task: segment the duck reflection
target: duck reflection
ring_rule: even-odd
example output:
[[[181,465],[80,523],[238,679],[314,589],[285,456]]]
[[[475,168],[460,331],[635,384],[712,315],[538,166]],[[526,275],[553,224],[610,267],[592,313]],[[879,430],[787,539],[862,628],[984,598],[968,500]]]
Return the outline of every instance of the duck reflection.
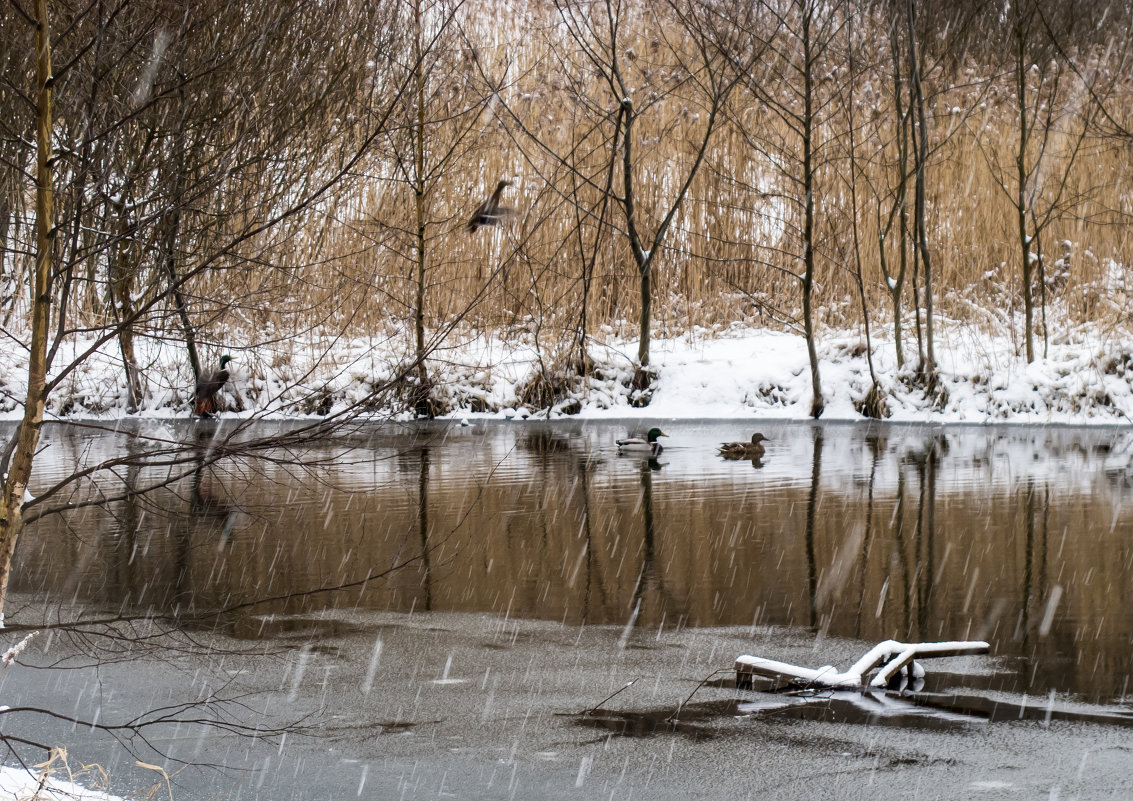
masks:
[[[223,551],[229,544],[233,533],[243,511],[233,500],[226,488],[216,466],[213,437],[203,432],[199,435],[196,445],[196,466],[192,473],[190,485],[189,510],[190,521],[216,535],[216,548]]]
[[[143,603],[156,610],[184,611],[194,607],[202,569],[208,569],[211,579],[219,579],[225,563],[220,554],[229,550],[232,539],[245,514],[227,490],[227,478],[217,456],[215,439],[218,427],[212,424],[204,428],[195,425],[176,468],[183,471],[162,482],[146,467],[146,450],[143,438],[129,438],[126,446],[131,457],[125,472],[126,493],[119,505],[110,508],[118,511],[120,537],[115,546],[118,581],[105,582],[109,600],[128,603]],[[156,563],[152,554],[165,554]],[[216,556],[202,558],[210,549]]]

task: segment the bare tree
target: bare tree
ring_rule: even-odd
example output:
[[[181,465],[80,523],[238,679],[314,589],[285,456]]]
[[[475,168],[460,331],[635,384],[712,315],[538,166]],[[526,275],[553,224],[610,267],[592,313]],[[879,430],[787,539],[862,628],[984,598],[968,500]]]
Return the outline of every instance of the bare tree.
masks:
[[[814,0],[793,0],[783,4],[767,3],[761,7],[775,24],[763,29],[749,27],[749,36],[766,43],[769,74],[749,73],[745,87],[775,123],[742,134],[752,152],[765,155],[779,176],[779,195],[785,206],[784,229],[792,234],[782,247],[788,260],[787,270],[797,279],[802,295],[802,319],[807,348],[812,393],[811,416],[817,419],[825,409],[816,344],[815,291],[821,247],[820,203],[827,190],[819,185],[820,172],[834,158],[831,149],[835,136],[828,121],[838,94],[833,85],[835,48],[848,12],[846,3],[822,4]]]
[[[53,93],[55,78],[52,68],[51,47],[51,27],[47,0],[36,0],[34,8],[35,42],[35,73],[36,211],[35,266],[31,281],[29,366],[26,398],[21,423],[9,444],[1,465],[5,470],[3,493],[0,503],[0,622],[16,544],[22,527],[22,510],[43,420],[47,389],[49,329],[52,301],[49,283],[52,271],[53,249],[56,233],[54,203]]]
[[[34,266],[26,304],[22,303],[30,344],[23,418],[5,453],[3,498],[0,504],[0,610],[10,576],[12,555],[29,511],[61,488],[126,463],[119,458],[76,471],[52,491],[33,499],[26,495],[48,398],[105,345],[117,342],[128,366],[131,333],[140,329],[162,338],[170,300],[183,323],[186,332],[197,332],[252,295],[240,297],[234,292],[253,270],[261,286],[270,279],[285,236],[298,219],[309,220],[349,176],[364,154],[374,148],[392,107],[405,89],[395,84],[372,114],[360,119],[351,109],[366,102],[371,72],[357,55],[377,47],[377,68],[384,53],[384,9],[351,15],[348,0],[329,18],[310,10],[295,14],[275,3],[257,26],[228,27],[221,14],[204,22],[190,11],[173,21],[126,4],[99,6],[102,13],[70,27],[53,43],[47,0],[38,0],[19,33],[35,32],[35,91],[20,95],[32,120],[27,139],[36,143]],[[269,82],[250,65],[261,64],[267,53],[312,76],[299,93],[294,88],[295,73],[283,69]],[[332,38],[341,49],[289,47],[309,25],[312,34]],[[163,445],[123,457],[127,461],[180,460]],[[136,68],[136,81],[111,81],[107,61],[112,54],[119,69]],[[355,121],[347,132],[326,127],[323,113]],[[140,378],[127,367],[128,384],[135,388]],[[101,299],[109,298],[114,313],[107,315]],[[141,142],[154,143],[136,150],[122,146]],[[62,124],[54,122],[62,98]],[[245,9],[230,10],[246,22]],[[175,176],[165,183],[169,161]]]
[[[891,0],[886,17],[887,42],[890,57],[893,110],[892,121],[894,132],[892,139],[896,151],[893,166],[887,173],[893,176],[888,192],[877,192],[876,225],[878,232],[878,254],[880,270],[892,303],[893,313],[894,344],[898,369],[905,367],[903,339],[903,296],[908,270],[909,219],[907,198],[910,175],[909,162],[911,111],[906,99],[908,91],[907,83],[904,79],[900,11],[897,7],[897,0]],[[897,262],[895,266],[890,265],[886,249],[896,226]],[[883,212],[883,204],[887,204],[888,210]]]
[[[691,45],[692,55],[687,57],[661,33],[657,38],[659,60],[662,41],[679,76],[677,87],[688,95],[651,85],[641,66],[635,63],[640,56],[627,50],[627,27],[651,23],[663,32],[668,21],[662,11],[619,0],[606,0],[601,4],[556,1],[556,6],[582,60],[572,67],[597,75],[608,104],[600,105],[579,95],[580,102],[594,103],[593,116],[605,120],[607,141],[615,143],[620,170],[620,185],[612,195],[622,214],[621,234],[626,237],[640,289],[639,341],[633,386],[643,391],[653,379],[649,366],[655,264],[663,250],[670,229],[695,180],[720,121],[723,108],[739,76],[709,39],[695,36],[684,44]],[[697,124],[690,133],[691,157],[669,198],[645,206],[643,186],[653,180],[646,170],[639,129],[646,124],[673,132],[679,120],[673,117],[674,96],[699,109]],[[680,32],[701,24],[710,12],[702,13],[696,6],[671,3],[668,9]]]
[[[420,416],[432,417],[436,409],[426,356],[439,343],[428,338],[428,299],[436,262],[455,258],[451,242],[455,234],[464,234],[467,221],[457,216],[466,211],[457,192],[444,191],[463,167],[484,147],[480,134],[490,97],[465,69],[471,51],[459,35],[459,15],[464,2],[410,0],[402,4],[403,24],[407,34],[399,47],[399,73],[404,75],[409,89],[395,111],[386,136],[387,145],[376,166],[389,190],[371,210],[378,246],[396,262],[409,262],[411,275],[409,309],[412,316],[414,384],[408,401]]]
[[[1067,62],[1059,55],[1043,21],[1053,22],[1066,37],[1072,37],[1076,26],[1088,16],[1080,9],[1045,8],[1041,0],[1024,0],[1013,4],[1005,15],[1003,37],[1006,52],[1010,54],[1006,71],[1012,83],[1011,98],[1014,104],[1015,136],[1009,158],[1002,159],[994,142],[981,142],[981,148],[997,186],[1002,189],[1015,215],[1024,317],[1024,345],[1026,362],[1035,360],[1034,346],[1036,287],[1045,299],[1045,267],[1042,257],[1043,236],[1049,227],[1067,213],[1081,208],[1086,199],[1072,188],[1071,177],[1093,124],[1096,106],[1085,103],[1083,93],[1067,88]]]
[[[885,396],[873,361],[873,349],[870,325],[870,312],[865,286],[859,219],[858,186],[865,183],[858,155],[859,128],[855,112],[856,88],[865,72],[859,70],[858,49],[865,50],[864,41],[859,40],[857,28],[852,16],[845,26],[846,39],[847,77],[843,89],[842,104],[847,133],[846,140],[849,169],[844,181],[848,182],[850,197],[850,220],[853,254],[852,258],[854,277],[858,292],[865,338],[866,357],[871,381],[870,389],[857,408],[868,417],[881,418],[889,415]]]
[[[913,233],[914,245],[923,276],[925,322],[924,351],[918,371],[923,377],[926,386],[935,388],[938,382],[937,378],[934,339],[933,283],[932,261],[928,242],[926,200],[926,169],[929,157],[929,122],[926,110],[925,92],[922,80],[922,64],[919,52],[914,0],[905,0],[905,21],[906,25],[910,103],[913,116],[912,130],[914,183]]]

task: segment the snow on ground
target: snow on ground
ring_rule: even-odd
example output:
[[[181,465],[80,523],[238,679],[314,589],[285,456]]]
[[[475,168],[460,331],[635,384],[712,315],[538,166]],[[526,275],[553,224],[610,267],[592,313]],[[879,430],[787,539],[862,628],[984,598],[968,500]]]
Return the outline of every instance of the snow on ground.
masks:
[[[885,328],[874,338],[874,366],[888,399],[892,420],[910,422],[1133,423],[1133,352],[1123,339],[1095,331],[1065,336],[1032,364],[1025,364],[1013,339],[981,335],[964,325],[941,325],[936,354],[944,393],[931,398],[896,364],[895,348]],[[569,413],[588,418],[807,418],[811,402],[811,385],[805,343],[801,336],[733,325],[727,329],[653,340],[651,362],[658,375],[647,406],[639,408],[629,388],[637,342],[611,338],[590,346],[596,374],[587,382],[572,381],[550,412],[551,417]],[[223,399],[236,414],[281,417],[324,413],[360,402],[376,414],[402,413],[398,400],[374,392],[410,364],[403,340],[387,338],[340,339],[327,333],[271,346],[240,348],[232,336],[233,375]],[[476,333],[453,333],[432,355],[428,367],[450,416],[522,417],[545,410],[523,407],[522,389],[552,372],[553,354],[541,353],[528,338],[508,340]],[[124,380],[115,348],[105,346],[62,380],[48,404],[49,417],[118,417],[125,414]],[[824,332],[818,344],[826,420],[861,420],[857,407],[871,386],[863,339],[855,332]],[[139,352],[146,385],[143,417],[175,417],[189,414],[192,380],[183,352],[175,344],[140,339]],[[25,353],[11,347],[0,354],[0,419],[18,419],[26,365]],[[907,358],[916,360],[915,340],[906,341]],[[66,347],[55,364],[57,369],[69,355]],[[219,352],[201,356],[211,366]]]
[[[94,766],[84,766],[77,777],[67,767],[66,752],[55,750],[47,763],[41,765],[16,767],[0,765],[0,799],[15,799],[31,801],[120,801],[118,797],[84,787],[70,780],[77,778],[92,778],[105,784],[105,776]],[[38,632],[32,632],[0,655],[0,670],[10,667]],[[0,706],[0,713],[9,710],[9,706]]]
[[[31,801],[122,801],[119,797],[96,790],[89,789],[69,781],[35,773],[28,769],[4,766],[0,766],[0,798],[11,799],[27,799]]]

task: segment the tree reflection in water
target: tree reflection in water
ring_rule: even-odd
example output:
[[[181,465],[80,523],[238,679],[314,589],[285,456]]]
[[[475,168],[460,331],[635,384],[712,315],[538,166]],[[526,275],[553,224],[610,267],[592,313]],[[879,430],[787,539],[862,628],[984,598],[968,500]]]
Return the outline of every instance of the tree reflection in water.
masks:
[[[378,432],[343,445],[330,441],[317,449],[316,468],[212,462],[204,445],[198,471],[160,493],[43,517],[19,551],[15,590],[112,606],[209,609],[269,596],[284,599],[257,607],[257,613],[314,611],[330,607],[475,611],[623,628],[631,617],[642,632],[682,626],[753,625],[788,626],[866,640],[985,639],[999,655],[1018,660],[1015,681],[1036,691],[1074,687],[1102,696],[1119,696],[1133,667],[1128,641],[1133,619],[1126,589],[1133,584],[1133,509],[1125,482],[1112,479],[1126,450],[1099,446],[1113,435],[1086,430],[884,426],[764,425],[776,446],[756,469],[718,459],[714,449],[691,444],[735,439],[736,431],[721,424],[673,428],[663,464],[617,457],[613,440],[624,434],[625,424],[527,423]],[[112,434],[92,447],[90,438],[57,426],[49,430],[43,464],[71,470],[91,447],[114,448]],[[151,485],[153,474],[125,478]],[[364,581],[394,566],[390,577]],[[356,582],[350,589],[309,592]]]

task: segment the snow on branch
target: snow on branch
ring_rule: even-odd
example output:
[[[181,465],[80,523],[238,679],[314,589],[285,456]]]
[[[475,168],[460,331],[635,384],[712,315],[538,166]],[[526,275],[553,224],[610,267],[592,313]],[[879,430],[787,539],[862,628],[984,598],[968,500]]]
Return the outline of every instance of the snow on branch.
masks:
[[[7,650],[0,657],[3,667],[7,667],[11,665],[34,637],[38,634],[38,631],[33,631],[26,636],[18,643]]]
[[[892,640],[886,640],[873,647],[844,673],[829,665],[814,669],[749,655],[740,655],[734,663],[738,681],[758,675],[770,678],[784,677],[797,685],[849,688],[864,686],[869,673],[880,666],[870,683],[871,687],[883,687],[904,668],[915,670],[914,659],[934,658],[988,653],[990,644],[980,641],[953,641],[930,643],[903,643]]]

